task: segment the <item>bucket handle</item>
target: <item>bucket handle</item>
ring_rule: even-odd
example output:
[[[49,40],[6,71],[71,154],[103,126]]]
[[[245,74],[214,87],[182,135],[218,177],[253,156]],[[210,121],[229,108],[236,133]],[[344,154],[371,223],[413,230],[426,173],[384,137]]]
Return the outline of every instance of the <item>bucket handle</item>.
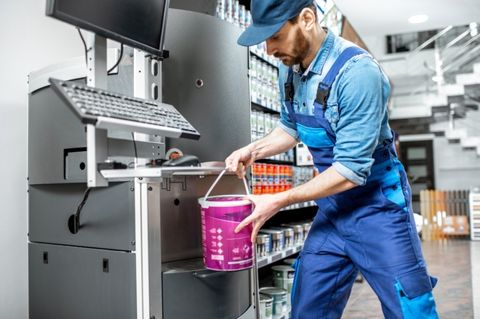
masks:
[[[205,196],[205,201],[208,198],[211,192],[221,178],[225,173],[227,169],[224,169],[218,176],[208,190]],[[243,178],[243,182],[246,192],[247,195],[250,195],[250,191],[248,186],[247,183],[245,176]]]

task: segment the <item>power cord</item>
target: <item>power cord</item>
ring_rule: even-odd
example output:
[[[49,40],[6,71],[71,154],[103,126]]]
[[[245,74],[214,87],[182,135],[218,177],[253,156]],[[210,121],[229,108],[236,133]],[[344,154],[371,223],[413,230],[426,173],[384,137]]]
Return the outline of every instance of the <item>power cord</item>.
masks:
[[[117,61],[107,72],[108,75],[111,75],[111,73],[120,63],[123,57],[124,50],[124,46],[125,45],[121,44],[120,51],[120,55]]]
[[[138,157],[137,151],[137,147],[134,135],[134,132],[131,132],[133,144],[134,146],[135,159],[139,158]],[[130,162],[128,165],[129,168],[134,168],[135,166],[135,162]]]
[[[80,28],[76,27],[78,28],[76,28],[78,32],[84,47],[85,57],[85,61],[87,65],[88,62],[87,55],[91,48],[90,49],[88,48],[84,37],[82,33]],[[120,51],[120,55],[117,61],[107,72],[108,75],[111,75],[111,73],[120,63],[123,57],[124,51],[124,46],[125,45],[121,44]]]
[[[134,132],[131,132],[133,144],[134,146],[135,158],[138,158],[137,147],[134,135]]]
[[[87,54],[89,50],[87,47],[87,45],[83,35],[79,27],[76,28],[78,32],[84,47],[85,59],[86,64],[88,64],[87,55]]]
[[[92,188],[87,187],[87,188],[84,193],[83,198],[79,205],[77,207],[75,214],[71,215],[68,221],[68,227],[71,233],[74,234],[78,233],[79,230],[81,225],[80,224],[80,215],[83,208],[87,201],[89,195],[92,189]]]

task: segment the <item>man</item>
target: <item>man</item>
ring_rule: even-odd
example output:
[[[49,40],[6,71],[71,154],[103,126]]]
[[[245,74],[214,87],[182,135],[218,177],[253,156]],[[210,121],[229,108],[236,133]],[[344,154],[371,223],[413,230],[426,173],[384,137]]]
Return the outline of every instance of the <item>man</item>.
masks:
[[[308,237],[296,265],[296,276],[292,293],[292,315],[293,319],[326,318],[340,318],[359,270],[381,300],[383,313],[386,318],[437,318],[432,289],[437,280],[428,275],[412,213],[410,189],[403,166],[398,160],[392,143],[393,137],[388,125],[387,102],[390,92],[388,81],[377,64],[367,52],[319,27],[313,0],[252,0],[251,7],[253,23],[237,40],[240,45],[249,46],[266,41],[267,53],[280,59],[283,64],[279,70],[279,81],[283,106],[279,124],[269,135],[234,152],[226,160],[227,168],[241,176],[253,161],[286,151],[291,148],[300,140],[309,147],[320,174],[306,184],[278,194],[248,196],[255,206],[254,212],[237,227],[237,231],[253,222],[252,242],[263,224],[283,207],[300,202],[315,200],[319,208]]]

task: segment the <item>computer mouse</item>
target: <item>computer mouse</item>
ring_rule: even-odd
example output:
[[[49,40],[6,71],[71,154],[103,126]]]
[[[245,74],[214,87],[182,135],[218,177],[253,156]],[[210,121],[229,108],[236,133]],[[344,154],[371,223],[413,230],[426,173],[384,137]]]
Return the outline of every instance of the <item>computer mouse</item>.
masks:
[[[163,163],[162,166],[174,167],[183,166],[200,166],[200,162],[197,156],[191,155],[186,154],[177,158],[169,160]]]

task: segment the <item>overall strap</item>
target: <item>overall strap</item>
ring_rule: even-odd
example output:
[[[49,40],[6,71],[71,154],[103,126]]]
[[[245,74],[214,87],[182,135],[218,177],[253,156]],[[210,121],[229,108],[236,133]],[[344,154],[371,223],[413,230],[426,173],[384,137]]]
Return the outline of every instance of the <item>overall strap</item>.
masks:
[[[287,80],[284,85],[285,96],[285,100],[284,100],[286,108],[287,108],[289,117],[292,122],[292,123],[296,124],[296,120],[293,107],[294,92],[293,79],[293,70],[290,66],[288,73]]]
[[[290,67],[288,71],[288,74],[287,79],[284,85],[285,93],[285,101],[288,101],[293,102],[294,95],[293,76],[293,69]]]
[[[338,74],[343,67],[349,60],[355,56],[363,54],[368,54],[368,52],[356,46],[352,46],[347,48],[339,55],[330,69],[324,78],[320,83],[317,92],[316,102],[322,105],[324,109],[326,105],[330,92],[332,86]]]

